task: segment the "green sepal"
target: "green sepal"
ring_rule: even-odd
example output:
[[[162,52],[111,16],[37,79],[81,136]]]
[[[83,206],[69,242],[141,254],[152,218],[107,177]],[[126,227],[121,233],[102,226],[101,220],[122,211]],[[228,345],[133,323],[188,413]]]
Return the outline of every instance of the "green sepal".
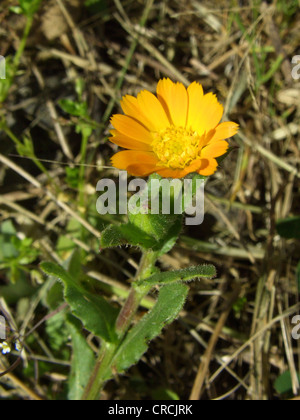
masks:
[[[102,232],[100,243],[100,248],[110,248],[125,245],[129,245],[141,248],[143,251],[150,250],[157,252],[158,257],[170,251],[175,244],[182,228],[182,215],[145,215],[139,214],[137,215],[131,216],[129,223],[120,225],[111,225]]]
[[[231,152],[238,149],[238,147],[236,146],[231,146],[233,147],[229,147],[226,153],[223,155],[217,158],[216,159],[219,165],[228,157]]]

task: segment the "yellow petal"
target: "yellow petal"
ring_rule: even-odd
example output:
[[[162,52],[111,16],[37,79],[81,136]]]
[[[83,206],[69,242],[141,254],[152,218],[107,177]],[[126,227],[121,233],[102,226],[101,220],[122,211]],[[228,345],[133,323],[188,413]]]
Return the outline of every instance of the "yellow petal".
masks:
[[[122,170],[127,170],[130,166],[134,165],[138,166],[139,164],[142,169],[146,165],[152,165],[154,168],[158,162],[158,160],[154,154],[155,153],[139,151],[129,150],[127,151],[123,151],[116,154],[111,158],[112,164],[115,167]]]
[[[186,89],[182,83],[175,83],[170,80],[165,78],[159,81],[157,87],[157,94],[158,98],[162,105],[171,123],[176,126],[181,127],[185,127],[186,125],[188,104],[188,97]]]
[[[187,128],[196,131],[200,136],[209,131],[213,129],[217,126],[221,119],[223,114],[223,107],[218,101],[215,95],[211,93],[206,94],[201,96],[202,86],[200,89],[200,85],[195,85],[197,86],[190,89],[188,89],[189,97],[189,106]]]
[[[213,159],[203,159],[202,161],[202,165],[200,169],[198,171],[199,174],[205,176],[209,176],[213,174],[216,170],[218,166],[218,161],[217,163],[216,159],[211,158]]]
[[[203,97],[203,90],[202,85],[196,82],[194,82],[188,87],[187,91],[188,95],[188,106],[187,127],[188,130],[191,127],[195,126],[199,116],[199,105]]]
[[[239,129],[239,125],[233,122],[228,121],[230,122],[224,122],[220,124],[215,128],[215,132],[210,142],[214,142],[220,140],[227,139],[235,135]]]
[[[227,152],[229,145],[226,141],[218,141],[216,142],[210,143],[205,147],[202,149],[201,153],[201,157],[204,158],[208,158],[206,159],[218,157],[223,155]]]
[[[110,141],[115,144],[123,148],[133,150],[150,151],[152,150],[152,146],[148,143],[144,143],[129,137],[128,137],[121,133],[116,130],[111,130],[112,137],[109,138]]]
[[[115,129],[124,135],[144,143],[152,143],[153,139],[150,133],[146,128],[131,117],[124,115],[119,114],[115,114],[111,119],[111,123]]]
[[[127,95],[122,98],[120,105],[121,104],[122,109],[125,114],[133,118],[145,126],[149,131],[154,129],[153,128],[153,123],[147,117],[144,113],[138,102],[137,98],[134,97],[129,95]]]
[[[158,131],[163,130],[170,126],[170,122],[162,105],[156,96],[150,92],[145,90],[138,94],[137,99],[139,105],[143,112],[147,117],[147,119],[151,122],[151,126],[150,131]]]

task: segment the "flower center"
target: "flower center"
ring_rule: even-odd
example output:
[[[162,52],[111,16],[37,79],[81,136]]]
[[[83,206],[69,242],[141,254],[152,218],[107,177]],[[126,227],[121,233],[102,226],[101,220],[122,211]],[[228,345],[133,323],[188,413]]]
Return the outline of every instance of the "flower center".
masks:
[[[159,132],[152,133],[154,139],[152,143],[153,150],[159,159],[160,161],[159,165],[174,169],[182,169],[189,165],[193,161],[199,157],[201,150],[201,140],[202,136],[200,136],[194,131],[181,127],[170,126],[166,129]]]

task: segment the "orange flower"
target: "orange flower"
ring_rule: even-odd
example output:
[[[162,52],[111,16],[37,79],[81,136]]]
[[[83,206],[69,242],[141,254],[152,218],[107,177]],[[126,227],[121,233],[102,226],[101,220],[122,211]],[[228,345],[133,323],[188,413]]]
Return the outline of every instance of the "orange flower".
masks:
[[[216,171],[218,164],[216,158],[226,153],[229,144],[224,140],[236,134],[238,130],[238,124],[231,122],[220,123],[223,113],[223,107],[217,100],[216,96],[211,93],[204,95],[202,86],[195,81],[186,89],[182,83],[174,83],[169,79],[163,79],[158,82],[156,96],[146,90],[139,93],[136,98],[129,95],[122,98],[121,105],[125,115],[117,114],[110,119],[114,128],[110,141],[121,147],[129,150],[119,152],[112,157],[113,166],[122,170],[126,170],[133,176],[146,176],[155,173],[167,178],[182,178],[193,172],[206,176],[212,175]]]

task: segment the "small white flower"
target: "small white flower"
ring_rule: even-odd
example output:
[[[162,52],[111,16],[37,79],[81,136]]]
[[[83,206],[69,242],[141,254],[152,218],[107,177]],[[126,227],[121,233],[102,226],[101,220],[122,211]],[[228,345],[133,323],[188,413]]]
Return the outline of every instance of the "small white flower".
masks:
[[[2,341],[4,342],[0,343],[0,350],[2,350],[2,354],[9,354],[11,351],[11,349],[9,345],[6,341]]]
[[[15,344],[15,350],[19,352],[21,352],[22,348],[21,344],[19,340],[17,340]]]

